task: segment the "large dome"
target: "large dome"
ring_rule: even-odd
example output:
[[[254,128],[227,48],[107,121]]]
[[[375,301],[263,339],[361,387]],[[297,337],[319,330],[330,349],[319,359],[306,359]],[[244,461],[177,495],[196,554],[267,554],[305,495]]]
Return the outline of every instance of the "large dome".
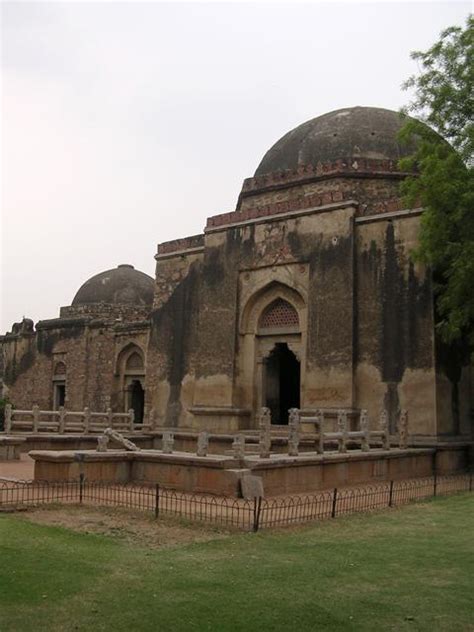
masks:
[[[114,269],[103,272],[92,277],[82,285],[76,294],[72,302],[73,306],[84,304],[101,303],[121,305],[126,304],[132,304],[138,306],[147,306],[153,304],[154,282],[152,278],[146,274],[134,269],[133,265],[123,264]]]
[[[413,151],[413,147],[401,146],[397,139],[397,134],[403,123],[399,113],[391,110],[369,107],[354,107],[334,111],[305,122],[286,134],[267,151],[256,171],[255,176],[276,172],[295,169],[302,165],[315,165],[334,161],[340,159],[349,159],[364,158],[382,160],[397,160]]]

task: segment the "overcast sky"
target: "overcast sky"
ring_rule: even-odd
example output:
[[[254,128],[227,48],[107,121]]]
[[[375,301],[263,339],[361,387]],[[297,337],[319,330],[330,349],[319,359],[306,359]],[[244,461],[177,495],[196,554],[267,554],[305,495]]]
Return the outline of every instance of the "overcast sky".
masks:
[[[24,316],[37,320],[57,317],[60,305],[69,305],[81,284],[94,274],[126,262],[153,276],[156,243],[201,232],[208,216],[234,209],[243,179],[252,175],[265,151],[288,130],[313,117],[341,107],[364,105],[398,109],[409,97],[399,86],[416,68],[408,52],[428,48],[446,26],[464,23],[471,3],[452,1],[445,3],[434,2],[271,4],[68,2],[4,2],[1,6],[2,71],[1,214],[1,334]]]

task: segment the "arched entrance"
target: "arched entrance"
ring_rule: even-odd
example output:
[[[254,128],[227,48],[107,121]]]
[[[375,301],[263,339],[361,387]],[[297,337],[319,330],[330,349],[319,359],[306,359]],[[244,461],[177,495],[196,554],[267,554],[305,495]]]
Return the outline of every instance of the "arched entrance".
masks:
[[[272,424],[288,424],[288,409],[295,407],[304,407],[304,402],[306,331],[307,327],[306,302],[304,292],[277,281],[272,281],[249,296],[245,302],[240,320],[237,386],[240,406],[251,408],[253,415],[252,423],[256,428],[259,409],[264,406],[270,408]]]
[[[135,423],[143,423],[144,409],[144,400],[145,392],[141,384],[140,380],[134,379],[131,384],[129,388],[129,394],[130,408],[134,410],[135,416]]]
[[[134,417],[137,424],[143,423],[144,415],[145,389],[144,391],[145,377],[145,373],[144,356],[142,350],[136,345],[132,343],[122,349],[117,358],[116,371],[116,396],[112,405],[119,410],[127,411],[133,409],[135,414]]]
[[[288,424],[288,412],[290,408],[300,408],[300,363],[293,352],[289,349],[287,343],[276,343],[270,354],[264,361],[263,380],[264,378],[263,397],[264,405],[271,409],[271,419],[273,424]]]
[[[279,296],[268,304],[261,314],[258,321],[257,335],[259,352],[262,359],[261,365],[262,391],[261,404],[271,409],[271,424],[284,425],[288,424],[289,409],[295,407],[300,408],[300,391],[301,383],[300,362],[293,349],[300,349],[301,345],[300,336],[300,325],[298,313],[293,305],[288,301]]]

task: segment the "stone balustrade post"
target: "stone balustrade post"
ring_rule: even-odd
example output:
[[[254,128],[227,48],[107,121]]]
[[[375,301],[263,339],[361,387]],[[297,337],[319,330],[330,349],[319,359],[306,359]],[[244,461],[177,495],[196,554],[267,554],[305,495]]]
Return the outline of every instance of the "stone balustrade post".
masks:
[[[370,444],[369,423],[368,414],[367,410],[363,409],[360,413],[360,417],[359,422],[360,432],[362,433],[361,444],[361,451],[370,451]]]
[[[97,444],[96,451],[101,452],[107,452],[108,449],[109,437],[110,436],[104,435],[97,437]]]
[[[298,456],[299,452],[300,430],[300,412],[298,408],[293,408],[289,410],[289,425],[288,448],[288,456]]]
[[[338,449],[341,454],[347,452],[347,413],[343,410],[339,410],[337,419],[338,431],[341,437],[337,440],[339,444]]]
[[[402,410],[400,413],[398,426],[399,442],[399,449],[408,449],[408,414],[407,410]]]
[[[240,459],[245,458],[245,435],[241,434],[235,436],[233,442],[232,447],[233,453],[235,457]]]
[[[382,446],[384,450],[389,450],[390,448],[389,426],[388,421],[388,413],[385,409],[381,411],[379,423],[380,423],[380,428],[382,432]]]
[[[113,427],[113,413],[111,408],[109,406],[106,411],[107,423],[107,427]]]
[[[12,420],[13,412],[12,405],[10,404],[6,404],[5,409],[5,418],[4,429],[6,433],[10,433],[12,429]]]
[[[197,440],[197,446],[196,455],[202,457],[206,457],[208,452],[209,442],[209,433],[204,431],[199,433]]]
[[[83,431],[85,434],[89,433],[90,429],[90,418],[91,420],[90,409],[87,407],[84,408],[83,417]]]
[[[271,451],[271,434],[270,430],[271,424],[271,413],[270,409],[266,407],[262,407],[258,415],[259,437],[259,448],[260,458],[269,458]]]
[[[162,452],[166,454],[169,454],[173,453],[174,439],[174,435],[172,432],[168,431],[163,431],[162,438]]]
[[[59,419],[58,430],[61,435],[65,432],[66,412],[64,406],[60,406],[59,409]]]
[[[316,414],[317,423],[318,431],[318,439],[316,447],[317,454],[324,454],[324,413],[319,409]]]
[[[32,409],[33,419],[33,432],[35,433],[39,432],[39,416],[40,410],[38,405],[33,405]]]
[[[129,429],[132,433],[134,430],[135,413],[134,411],[131,407],[128,411],[129,419]]]

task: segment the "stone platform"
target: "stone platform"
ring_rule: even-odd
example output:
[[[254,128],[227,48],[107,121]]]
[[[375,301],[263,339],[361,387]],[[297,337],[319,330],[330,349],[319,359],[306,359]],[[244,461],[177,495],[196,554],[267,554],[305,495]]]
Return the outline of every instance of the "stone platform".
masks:
[[[84,434],[78,433],[62,434],[55,432],[39,432],[35,433],[29,432],[18,432],[8,435],[22,439],[21,452],[28,452],[32,450],[50,451],[85,450],[95,450],[97,443],[98,433]],[[130,433],[124,432],[124,437],[132,440],[141,448],[153,448],[154,437],[146,433]],[[2,435],[0,432],[0,442]]]
[[[432,475],[435,470],[440,474],[464,471],[468,465],[467,453],[464,446],[444,448],[419,448],[383,450],[374,449],[367,453],[355,450],[344,453],[304,453],[296,457],[280,454],[272,454],[268,459],[250,455],[240,458],[211,454],[203,458],[186,452],[164,453],[158,450],[143,450],[136,452],[128,452],[124,450],[110,450],[106,452],[87,450],[45,451],[31,451],[30,456],[35,460],[35,479],[48,480],[62,480],[76,478],[82,473],[89,480],[119,482],[158,483],[164,487],[189,492],[209,493],[226,496],[238,496],[240,488],[239,480],[246,474],[250,473],[261,477],[266,496],[306,492],[365,483],[414,478]]]

